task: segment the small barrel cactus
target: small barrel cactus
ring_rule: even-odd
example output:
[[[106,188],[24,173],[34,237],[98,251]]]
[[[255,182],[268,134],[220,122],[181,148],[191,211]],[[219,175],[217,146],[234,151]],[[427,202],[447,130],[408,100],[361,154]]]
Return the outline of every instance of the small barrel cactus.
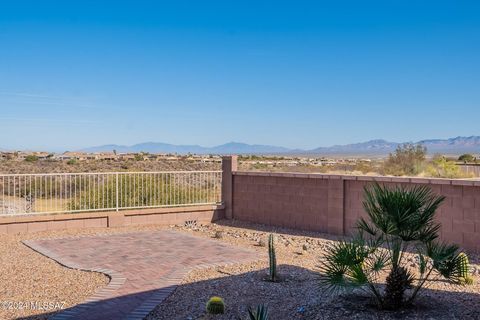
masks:
[[[468,257],[465,253],[461,252],[458,256],[457,261],[457,265],[459,273],[459,276],[464,278],[468,275],[469,269],[469,262]]]
[[[268,242],[269,262],[269,271],[270,281],[275,282],[277,279],[276,260],[276,256],[274,242],[274,238],[273,234],[270,234],[269,237]]]
[[[215,297],[211,297],[207,303],[206,308],[207,312],[210,314],[223,314],[225,311],[225,306],[224,302],[222,298],[217,296],[213,296]]]
[[[469,261],[468,257],[465,253],[461,252],[457,257],[456,262],[457,266],[456,264],[460,284],[466,284],[470,285],[473,284],[473,278],[470,276],[469,271],[470,267],[469,266]]]

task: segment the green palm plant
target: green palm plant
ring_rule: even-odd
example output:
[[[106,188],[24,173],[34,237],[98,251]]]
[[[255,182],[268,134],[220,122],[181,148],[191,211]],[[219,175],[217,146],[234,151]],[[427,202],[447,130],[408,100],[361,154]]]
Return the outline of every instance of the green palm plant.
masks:
[[[344,240],[336,243],[327,250],[325,257],[321,264],[322,275],[320,280],[321,286],[332,292],[350,290],[359,288],[370,292],[375,298],[379,306],[386,309],[397,309],[412,302],[433,272],[459,284],[462,273],[459,269],[462,265],[459,261],[458,247],[437,241],[441,225],[434,220],[436,211],[444,200],[443,196],[435,195],[428,186],[404,187],[396,187],[390,188],[377,183],[366,187],[363,205],[369,219],[360,218],[357,223],[358,232],[351,241]],[[406,256],[408,251],[416,253],[418,264],[417,272],[408,264]],[[384,290],[379,284],[382,274],[387,273]]]

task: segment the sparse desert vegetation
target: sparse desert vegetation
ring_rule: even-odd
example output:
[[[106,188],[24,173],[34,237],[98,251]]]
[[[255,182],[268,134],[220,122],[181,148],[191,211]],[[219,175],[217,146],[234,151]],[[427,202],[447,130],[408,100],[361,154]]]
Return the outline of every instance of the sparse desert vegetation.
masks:
[[[82,161],[73,159],[65,160],[45,160],[30,162],[31,161],[0,160],[0,173],[7,174],[44,173],[72,173],[95,172],[144,172],[163,171],[220,170],[222,164],[214,162],[207,162],[191,161],[180,158],[177,160],[154,161],[118,160],[84,160]]]
[[[372,158],[328,158],[270,157],[248,156],[240,157],[240,169],[247,171],[295,172],[302,173],[320,173],[366,175],[405,176],[413,176],[456,179],[461,178],[472,178],[477,177],[480,170],[470,170],[463,169],[462,164],[477,165],[477,159],[474,155],[468,154],[464,154],[459,157],[451,156],[446,156],[438,154],[428,157],[426,148],[422,145],[406,143],[408,144],[399,145],[396,150],[385,158],[378,157]]]
[[[450,157],[438,155],[428,158],[425,149],[420,146],[408,145],[398,146],[396,151],[385,158],[326,158],[267,156],[258,156],[252,155],[239,157],[239,170],[246,171],[288,172],[307,173],[320,173],[366,175],[411,176],[442,178],[472,178],[478,176],[478,170],[464,170],[465,165],[475,168],[477,160],[475,156],[468,154],[457,157]],[[28,157],[21,161],[8,159],[0,160],[0,173],[7,174],[42,173],[70,173],[93,172],[147,172],[162,171],[221,170],[221,163],[217,161],[204,161],[197,159],[193,160],[186,156],[178,156],[172,159],[151,161],[137,155],[131,159],[103,160],[79,160],[75,159],[63,160],[48,159],[42,160],[33,157]]]
[[[477,158],[474,154],[463,154],[459,156],[447,156],[439,154],[428,156],[426,148],[421,145],[408,143],[398,146],[396,150],[385,157],[360,157],[356,156],[331,157],[299,155],[295,156],[239,155],[239,170],[248,171],[348,174],[355,175],[419,176],[424,177],[447,178],[471,178],[480,176],[480,171]],[[158,155],[146,153],[141,153],[124,155],[110,154],[80,154],[74,153],[76,157],[65,159],[50,154],[37,152],[15,159],[12,155],[0,157],[0,173],[7,174],[42,173],[71,173],[94,172],[145,172],[164,171],[221,170],[221,157],[217,155]]]

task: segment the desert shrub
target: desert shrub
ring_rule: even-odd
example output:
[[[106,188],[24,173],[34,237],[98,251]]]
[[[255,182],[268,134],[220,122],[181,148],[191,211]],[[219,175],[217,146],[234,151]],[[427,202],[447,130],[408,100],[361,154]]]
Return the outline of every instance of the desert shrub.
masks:
[[[394,153],[389,155],[388,159],[384,162],[384,171],[386,174],[398,176],[406,175],[413,176],[418,175],[422,170],[425,161],[427,148],[423,146],[424,145],[407,143],[408,144],[399,145]]]
[[[476,157],[471,154],[461,154],[463,155],[459,156],[458,160],[463,162],[466,163],[476,162]]]
[[[25,157],[25,161],[28,162],[34,162],[38,161],[38,156],[34,155],[29,155]]]
[[[67,164],[70,165],[74,165],[78,162],[77,161],[76,159],[71,159],[67,161]]]
[[[345,240],[338,242],[328,249],[325,258],[321,264],[321,284],[324,289],[334,292],[357,289],[365,289],[372,294],[381,309],[397,309],[413,302],[418,293],[433,272],[455,283],[460,283],[465,269],[465,260],[459,252],[457,246],[438,242],[440,226],[435,220],[435,213],[440,204],[444,201],[444,197],[433,194],[427,186],[390,188],[375,184],[365,188],[365,196],[363,204],[368,216],[368,221],[362,218],[357,222],[358,232],[352,241]],[[414,268],[407,260],[408,251],[415,252],[419,263]],[[384,291],[379,284],[381,274],[387,272],[387,277]],[[417,275],[413,276],[416,268]]]
[[[369,162],[359,161],[361,162],[356,163],[353,169],[353,171],[359,171],[363,173],[364,174],[377,171],[376,170],[376,168],[375,168],[373,163]]]
[[[258,170],[263,170],[269,168],[269,165],[264,163],[256,163],[252,165],[253,169]]]
[[[466,177],[466,174],[462,172],[459,166],[454,161],[450,161],[443,156],[437,156],[434,157],[432,161],[427,166],[425,172],[427,176],[442,178],[459,178]]]

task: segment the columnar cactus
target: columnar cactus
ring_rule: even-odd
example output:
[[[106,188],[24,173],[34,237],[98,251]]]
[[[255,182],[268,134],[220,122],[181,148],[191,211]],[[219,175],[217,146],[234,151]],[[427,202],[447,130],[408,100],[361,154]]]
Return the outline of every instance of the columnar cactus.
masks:
[[[225,311],[225,305],[223,300],[221,297],[213,296],[215,297],[211,297],[207,303],[206,308],[207,312],[210,314],[223,314]]]
[[[273,234],[270,234],[269,237],[268,245],[269,259],[269,271],[270,281],[275,282],[277,279],[276,260],[276,256],[274,244],[274,238]]]

